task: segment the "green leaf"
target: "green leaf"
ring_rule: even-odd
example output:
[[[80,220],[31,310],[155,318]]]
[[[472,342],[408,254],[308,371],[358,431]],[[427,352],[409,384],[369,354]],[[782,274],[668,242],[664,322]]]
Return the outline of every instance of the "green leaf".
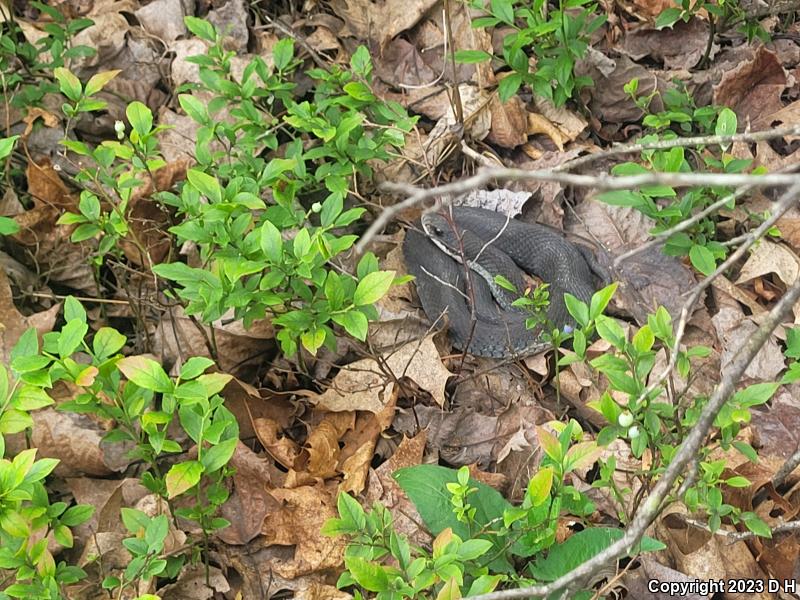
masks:
[[[772,538],[772,533],[768,525],[758,517],[753,514],[752,517],[745,518],[744,513],[742,516],[746,527],[755,534],[761,537]],[[745,513],[749,515],[753,513]]]
[[[81,194],[79,202],[79,209],[82,215],[92,221],[96,221],[99,219],[101,212],[101,208],[99,200],[95,195],[88,192],[85,192]]]
[[[201,39],[214,43],[216,39],[216,32],[213,26],[208,21],[192,16],[184,16],[184,22],[187,28],[192,34]]]
[[[394,473],[393,477],[414,504],[427,527],[433,535],[437,535],[447,528],[451,528],[454,533],[463,539],[468,539],[474,537],[469,526],[457,520],[452,510],[451,495],[447,489],[447,484],[458,484],[457,471],[435,465],[418,465],[401,469]],[[468,486],[477,490],[469,496],[469,504],[475,508],[474,526],[476,531],[492,523],[501,522],[504,511],[514,508],[496,490],[470,478]],[[492,564],[497,571],[512,572],[512,568],[506,557],[504,545],[507,540],[501,537],[494,537],[495,551],[499,553],[499,558]]]
[[[505,23],[509,25],[514,25],[514,9],[512,0],[491,0],[490,4],[491,14],[500,19]]]
[[[666,27],[670,27],[680,19],[682,13],[681,9],[674,7],[670,7],[661,12],[657,18],[655,24],[656,29],[662,29]]]
[[[726,107],[721,110],[717,119],[715,130],[715,135],[722,136],[726,136],[735,134],[737,129],[737,117],[735,112],[729,108]]]
[[[201,171],[194,169],[187,170],[187,178],[190,184],[213,204],[218,204],[222,202],[222,191],[219,183],[217,179]]]
[[[366,520],[365,511],[357,501],[346,492],[340,492],[337,501],[337,506],[340,517],[345,527],[351,530],[363,530],[366,525]]]
[[[109,71],[101,72],[92,76],[85,86],[85,96],[91,96],[102,90],[108,82],[109,82],[121,72],[121,70],[113,70]]]
[[[15,234],[19,232],[20,228],[14,219],[4,216],[0,216],[0,235],[11,235]]]
[[[460,559],[465,561],[470,560],[474,560],[487,553],[491,549],[493,545],[491,541],[483,539],[468,539],[461,544],[456,553]]]
[[[225,440],[207,449],[203,452],[201,461],[204,467],[204,472],[208,474],[215,472],[227,464],[230,460],[236,448],[238,442],[238,438],[234,437]]]
[[[7,138],[0,138],[0,161],[10,155],[13,149],[16,140],[21,136],[15,135]]]
[[[779,383],[771,382],[765,382],[751,385],[746,388],[735,393],[730,402],[733,404],[739,404],[744,407],[751,407],[764,404],[771,398],[779,386]]]
[[[618,286],[618,282],[614,282],[598,291],[591,298],[589,310],[589,319],[592,320],[596,319],[605,309],[616,291]]]
[[[125,336],[114,329],[109,327],[103,327],[95,334],[92,345],[95,356],[101,361],[111,356],[120,350],[127,341]]]
[[[186,114],[196,122],[204,125],[209,119],[206,105],[194,96],[190,94],[181,94],[178,98],[180,104]]]
[[[166,475],[165,480],[167,491],[168,499],[174,498],[192,488],[198,483],[203,472],[203,465],[197,461],[186,461],[172,466]]]
[[[260,247],[265,256],[274,264],[280,264],[283,252],[283,242],[281,234],[277,227],[271,221],[265,220],[261,227],[260,238]]]
[[[355,291],[353,301],[356,306],[370,305],[376,302],[386,294],[391,286],[395,276],[395,271],[377,271],[368,274],[359,282]]]
[[[362,558],[355,556],[345,556],[345,566],[357,584],[369,591],[376,592],[380,592],[388,590],[389,586],[389,578],[383,567],[377,563],[369,562]]]
[[[102,231],[96,224],[83,224],[76,228],[71,235],[70,240],[75,243],[81,242],[93,238]]]
[[[620,529],[603,527],[591,527],[576,533],[560,544],[553,545],[546,557],[534,560],[530,567],[530,574],[537,579],[546,582],[551,582],[568,573],[593,557],[623,537],[624,531]],[[644,552],[646,543],[649,549],[660,545],[663,549],[665,546],[656,540],[644,538],[641,543]]]
[[[82,92],[82,88],[80,80],[72,73],[67,69],[63,67],[58,67],[54,69],[53,74],[59,83],[60,90],[68,99],[75,103],[80,99]]]
[[[135,101],[129,104],[126,110],[126,115],[136,133],[142,138],[148,135],[151,131],[153,123],[153,115],[149,108],[141,102]]]
[[[492,59],[492,55],[482,50],[460,50],[455,53],[455,59],[457,63],[470,64],[484,62]]]
[[[117,364],[118,369],[131,381],[140,387],[156,392],[167,393],[172,392],[173,388],[173,383],[164,371],[159,363],[143,356],[130,356],[119,360]]]
[[[214,361],[206,357],[192,357],[181,367],[180,374],[180,379],[183,381],[195,379],[199,376],[209,367],[214,364]]]
[[[550,467],[545,467],[540,469],[530,480],[528,484],[527,493],[528,498],[534,507],[541,505],[550,497],[550,492],[552,488],[553,480],[553,469]]]
[[[344,85],[343,89],[350,97],[363,102],[372,102],[376,100],[376,98],[372,93],[369,87],[361,81],[353,81]]]
[[[695,244],[691,248],[689,252],[689,257],[692,264],[695,268],[705,276],[709,276],[716,268],[716,262],[712,253],[707,247]]]
[[[589,310],[586,304],[571,294],[565,292],[564,297],[565,304],[569,312],[578,324],[584,328],[589,323]]]
[[[278,71],[282,71],[287,68],[293,59],[294,51],[294,47],[293,40],[289,36],[278,41],[273,47],[273,59],[275,67]]]
[[[64,317],[67,322],[78,321],[86,323],[87,319],[86,311],[85,310],[79,301],[72,296],[68,296],[65,301],[64,308]]]
[[[363,313],[358,310],[351,310],[347,312],[333,315],[332,320],[343,327],[347,332],[350,335],[361,341],[365,341],[368,330],[368,319]]]
[[[504,103],[508,101],[519,89],[522,83],[522,75],[515,72],[503,78],[499,83],[498,90],[499,99]]]
[[[748,487],[752,484],[746,477],[740,476],[731,477],[724,481],[725,484],[731,487],[738,488],[743,488]]]
[[[88,325],[80,320],[75,319],[68,322],[63,328],[59,335],[58,342],[58,352],[61,359],[71,356],[80,346],[88,330]]]

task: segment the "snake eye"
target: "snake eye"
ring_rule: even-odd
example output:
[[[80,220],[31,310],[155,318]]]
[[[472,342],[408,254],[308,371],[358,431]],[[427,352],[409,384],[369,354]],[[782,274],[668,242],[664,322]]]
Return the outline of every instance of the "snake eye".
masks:
[[[441,236],[445,233],[444,232],[441,228],[437,227],[434,227],[434,232],[436,235]]]

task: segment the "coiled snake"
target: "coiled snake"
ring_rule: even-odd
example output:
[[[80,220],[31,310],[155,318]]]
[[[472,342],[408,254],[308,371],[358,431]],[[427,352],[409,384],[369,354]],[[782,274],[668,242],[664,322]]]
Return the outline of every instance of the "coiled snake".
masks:
[[[494,275],[503,275],[521,292],[525,286],[522,271],[537,276],[549,285],[550,303],[546,313],[547,320],[560,329],[575,325],[564,304],[564,293],[568,292],[588,304],[595,289],[593,274],[603,277],[590,250],[570,242],[555,230],[542,225],[525,223],[485,209],[462,207],[447,207],[440,213],[427,213],[418,224],[418,228],[407,230],[403,250],[408,272],[415,276],[418,295],[428,319],[435,322],[446,311],[449,322],[449,334],[455,347],[475,355],[499,358],[520,357],[536,353],[547,347],[540,327],[529,330],[525,327],[526,313],[509,305],[517,295],[502,290],[494,281]],[[464,262],[471,271],[468,285]],[[470,305],[474,297],[474,316]]]

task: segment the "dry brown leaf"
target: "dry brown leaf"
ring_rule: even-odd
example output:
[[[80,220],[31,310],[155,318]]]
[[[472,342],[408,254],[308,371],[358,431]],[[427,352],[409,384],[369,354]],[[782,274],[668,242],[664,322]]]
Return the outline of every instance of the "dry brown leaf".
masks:
[[[342,368],[333,381],[330,388],[313,400],[321,408],[332,411],[343,411],[366,410],[376,413],[380,412],[392,396],[395,383],[385,375],[378,362],[370,358],[354,362]],[[442,363],[431,336],[420,341],[407,343],[395,352],[385,357],[385,366],[395,378],[409,377],[421,388],[429,392],[441,407],[445,402],[444,389],[448,378],[453,375]]]
[[[723,372],[728,364],[736,355],[758,326],[752,317],[748,317],[740,310],[726,305],[714,315],[711,320],[715,328],[722,347],[721,356],[721,368]],[[745,371],[745,377],[767,381],[773,381],[785,367],[785,361],[782,353],[773,335],[764,345]]]
[[[278,510],[270,514],[264,521],[262,529],[265,545],[294,546],[293,556],[286,561],[274,560],[271,567],[281,576],[290,579],[338,567],[342,564],[345,541],[340,537],[329,537],[321,534],[322,525],[329,519],[338,516],[336,508],[336,488],[317,485],[275,490],[271,493],[282,505]]]
[[[306,444],[308,455],[306,470],[310,475],[324,479],[334,476],[337,472],[340,452],[339,442],[347,431],[353,428],[355,424],[355,412],[332,412],[324,417],[322,421],[310,432]]]
[[[384,48],[390,40],[400,33],[412,28],[431,7],[435,4],[435,0],[412,0],[405,2],[398,2],[391,0],[334,0],[330,3],[334,13],[345,21],[344,29],[338,33],[343,36],[353,36],[360,40],[370,40],[376,43],[380,48]]]
[[[184,22],[185,13],[184,4],[181,0],[154,0],[135,11],[136,17],[143,29],[167,43],[173,41],[187,32]]]
[[[263,521],[272,513],[280,509],[280,505],[267,489],[274,484],[268,461],[259,457],[255,453],[240,442],[237,446],[229,464],[235,469],[233,477],[233,488],[228,500],[221,509],[221,516],[231,522],[231,526],[219,531],[216,535],[228,544],[245,544],[255,538],[260,532]]]
[[[687,23],[680,19],[672,28],[656,29],[648,27],[640,27],[627,33],[623,39],[622,50],[636,62],[648,56],[655,60],[663,63],[666,70],[690,67],[696,65],[704,55],[708,40],[707,22],[695,17]],[[710,54],[712,59],[719,47],[714,45]]]
[[[756,124],[763,121],[778,112],[783,106],[781,95],[787,84],[786,74],[775,53],[761,46],[751,60],[742,63],[737,67],[724,73],[721,80],[714,90],[713,101],[715,105],[726,106],[734,110],[737,114],[741,128],[749,123]]]
[[[765,239],[760,241],[758,245],[751,251],[750,255],[741,270],[737,281],[737,285],[765,275],[773,272],[787,285],[791,285],[796,279],[800,271],[800,258],[785,245],[773,242]]]
[[[383,432],[391,425],[395,415],[396,393],[392,401],[378,414],[367,412],[359,413],[355,426],[344,435],[339,469],[344,476],[340,489],[355,495],[360,494],[365,487],[368,474],[378,440]]]
[[[210,566],[207,573],[203,565],[187,565],[178,576],[175,582],[158,589],[158,594],[161,600],[209,600],[230,591],[230,584],[219,568]]]
[[[8,365],[10,361],[11,351],[21,335],[30,327],[34,327],[40,336],[51,331],[60,310],[60,303],[45,311],[28,316],[23,316],[17,309],[13,301],[12,292],[8,278],[4,270],[0,268],[0,363]]]
[[[676,258],[664,255],[661,248],[657,246],[629,258],[620,265],[619,272],[611,274],[622,283],[615,297],[615,302],[624,310],[634,315],[640,322],[644,322],[646,315],[662,305],[677,319],[684,301],[682,294],[694,286],[696,282],[693,272]],[[634,248],[649,240],[649,232],[654,225],[651,220],[632,208],[607,205],[593,199],[588,199],[576,208],[576,221],[570,223],[569,230],[587,239],[598,239],[608,251],[619,254]],[[607,258],[603,252],[596,255],[601,265]]]
[[[246,369],[249,362],[264,356],[274,345],[274,332],[270,322],[266,319],[254,322],[249,329],[245,329],[242,321],[232,319],[226,322],[217,321],[213,325],[218,359],[217,363],[219,370],[236,375]],[[211,326],[203,326],[207,336],[202,335],[198,328],[180,307],[175,307],[164,313],[156,328],[153,338],[154,342],[154,353],[158,355],[161,362],[167,364],[183,363],[191,356],[210,356],[205,342],[211,338],[210,330]]]
[[[514,148],[523,144],[527,141],[526,120],[526,111],[524,105],[518,96],[514,96],[503,104],[495,93],[491,98],[489,105],[489,109],[491,113],[491,128],[487,137],[488,141],[504,148]]]
[[[280,437],[281,429],[276,421],[270,418],[256,418],[253,423],[255,431],[260,443],[271,457],[282,466],[288,469],[295,469],[299,467],[296,463],[302,452],[302,448],[293,440],[285,436]]]
[[[560,151],[564,151],[564,141],[558,128],[551,123],[546,117],[536,113],[527,113],[527,135],[543,134],[550,138]]]

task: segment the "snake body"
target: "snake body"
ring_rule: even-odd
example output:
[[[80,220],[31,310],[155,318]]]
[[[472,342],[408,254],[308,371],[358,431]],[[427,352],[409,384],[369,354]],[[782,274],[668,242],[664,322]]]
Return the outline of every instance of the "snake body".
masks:
[[[447,312],[450,337],[455,347],[476,355],[498,358],[519,357],[536,353],[547,347],[540,327],[530,330],[525,327],[526,313],[508,305],[513,298],[493,283],[493,275],[500,274],[512,282],[518,290],[524,289],[523,271],[536,276],[549,284],[550,302],[546,315],[548,320],[560,329],[575,325],[564,304],[564,293],[568,292],[588,304],[595,290],[591,251],[568,241],[557,231],[542,225],[524,223],[485,209],[452,206],[446,213],[424,215],[421,230],[407,230],[403,251],[408,271],[415,276],[417,292],[426,315],[434,322]],[[467,270],[471,271],[467,285]]]

